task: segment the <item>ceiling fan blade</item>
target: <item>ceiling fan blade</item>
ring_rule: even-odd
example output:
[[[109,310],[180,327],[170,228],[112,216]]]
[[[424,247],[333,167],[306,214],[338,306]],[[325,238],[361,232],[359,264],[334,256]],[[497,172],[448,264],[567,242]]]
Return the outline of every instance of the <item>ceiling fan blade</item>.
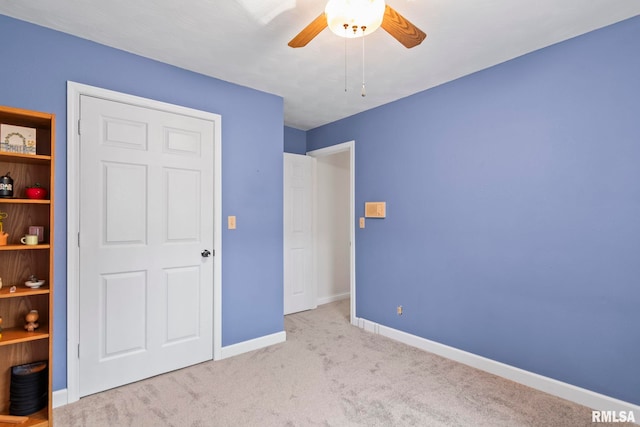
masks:
[[[386,5],[385,12],[381,26],[387,32],[407,48],[411,48],[417,46],[426,38],[426,34],[388,5]]]
[[[297,48],[305,46],[323,30],[327,27],[327,20],[324,12],[323,12],[288,43],[289,46],[293,48]]]

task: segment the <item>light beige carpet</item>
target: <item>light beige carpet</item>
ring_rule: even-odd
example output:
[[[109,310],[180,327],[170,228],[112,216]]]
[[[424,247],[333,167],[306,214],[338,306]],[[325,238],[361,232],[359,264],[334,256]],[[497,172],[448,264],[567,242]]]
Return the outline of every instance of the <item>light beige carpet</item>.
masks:
[[[55,427],[74,426],[93,427],[110,426],[192,426],[447,426],[596,426],[591,421],[591,410],[587,408],[359,329],[349,324],[349,301],[345,300],[322,306],[314,310],[285,317],[287,342],[221,361],[205,363],[83,398],[78,402],[54,409]]]

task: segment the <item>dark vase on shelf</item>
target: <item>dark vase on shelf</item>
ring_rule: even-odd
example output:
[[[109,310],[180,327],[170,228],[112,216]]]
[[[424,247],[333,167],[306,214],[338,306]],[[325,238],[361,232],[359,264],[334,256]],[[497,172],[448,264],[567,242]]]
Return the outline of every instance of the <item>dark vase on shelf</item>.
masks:
[[[0,198],[13,198],[13,179],[9,176],[10,174],[8,171],[6,175],[0,177]]]

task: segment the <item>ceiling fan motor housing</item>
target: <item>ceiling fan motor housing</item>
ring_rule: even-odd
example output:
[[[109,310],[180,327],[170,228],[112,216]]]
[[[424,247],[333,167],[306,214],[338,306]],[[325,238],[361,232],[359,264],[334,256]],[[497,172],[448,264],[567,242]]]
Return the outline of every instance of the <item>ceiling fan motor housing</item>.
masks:
[[[373,32],[381,26],[385,11],[385,4],[384,0],[329,0],[325,9],[327,24],[331,31],[337,35],[342,37],[353,38],[360,37]]]

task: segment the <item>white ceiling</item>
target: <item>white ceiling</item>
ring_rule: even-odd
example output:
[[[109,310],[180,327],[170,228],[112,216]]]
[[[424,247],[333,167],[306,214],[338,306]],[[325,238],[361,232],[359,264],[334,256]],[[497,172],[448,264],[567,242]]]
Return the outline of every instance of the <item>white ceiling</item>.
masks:
[[[304,130],[310,129],[407,96],[555,43],[640,14],[640,0],[386,0],[390,6],[427,33],[427,39],[414,49],[407,49],[381,29],[365,38],[365,74],[367,97],[360,96],[362,77],[362,39],[349,40],[346,49],[346,93],[345,88],[345,41],[326,29],[304,48],[294,49],[287,46],[288,41],[324,10],[326,0],[26,0],[15,1],[0,0],[0,13],[224,80],[282,96],[284,100],[285,125]]]

